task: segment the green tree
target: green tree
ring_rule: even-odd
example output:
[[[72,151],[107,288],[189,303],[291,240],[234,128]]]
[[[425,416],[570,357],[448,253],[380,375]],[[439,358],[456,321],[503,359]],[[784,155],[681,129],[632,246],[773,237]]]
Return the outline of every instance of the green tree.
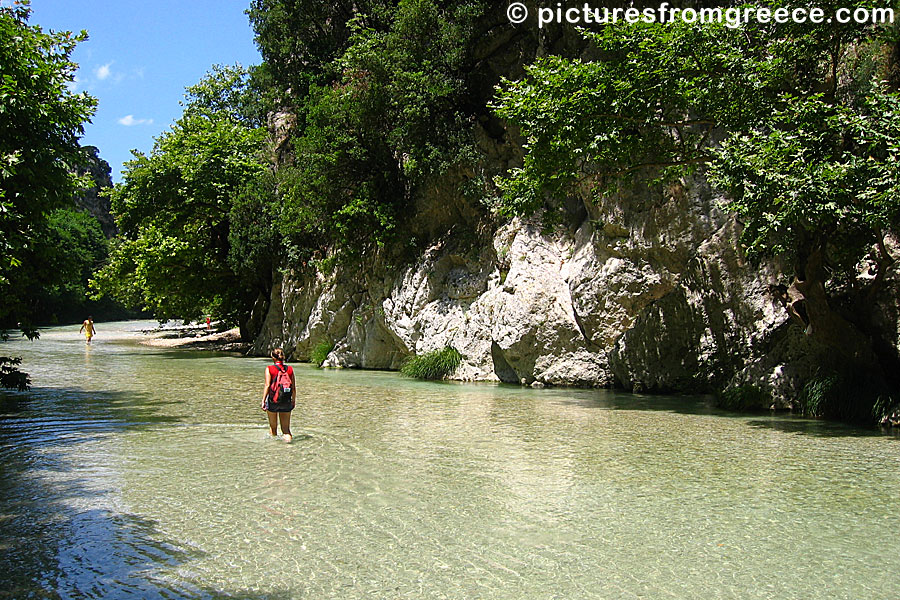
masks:
[[[214,65],[200,82],[186,89],[186,102],[181,103],[184,107],[184,117],[202,117],[212,120],[228,119],[251,129],[264,128],[267,123],[267,114],[274,109],[276,103],[273,84],[268,69],[265,65],[246,68],[239,65],[230,66]]]
[[[253,0],[247,12],[256,35],[256,40],[266,65],[270,68],[275,82],[284,90],[297,97],[304,97],[311,83],[320,82],[326,77],[333,60],[340,56],[346,48],[351,35],[350,21],[361,17],[367,25],[374,26],[389,19],[390,9],[397,0],[372,0],[358,1],[340,0],[327,2],[319,0]]]
[[[496,95],[495,112],[521,127],[527,150],[523,166],[499,182],[506,193],[497,208],[505,214],[527,214],[542,208],[556,209],[546,203],[555,195],[576,191],[595,201],[633,177],[682,175],[712,161],[713,132],[743,131],[764,125],[785,92],[807,95],[827,89],[829,98],[837,97],[842,57],[878,32],[873,27],[856,24],[784,24],[752,22],[737,30],[720,21],[698,25],[681,22],[653,23],[620,21],[585,35],[599,59],[585,60],[548,55],[526,68],[527,76],[518,81],[504,80]],[[838,3],[828,3],[824,10],[834,10]]]
[[[123,181],[111,190],[112,206],[121,235],[115,244],[108,265],[98,273],[92,285],[129,306],[151,311],[158,319],[194,319],[211,312],[230,324],[243,324],[259,291],[251,281],[241,278],[229,264],[232,208],[244,189],[267,172],[262,153],[265,135],[251,105],[256,98],[242,89],[248,75],[218,68],[199,84],[190,88],[184,114],[170,130],[157,138],[150,156],[138,153],[126,166]]]
[[[741,240],[752,257],[785,257],[793,266],[793,276],[784,298],[790,313],[812,336],[852,363],[875,361],[866,338],[832,307],[825,287],[831,279],[854,286],[858,281],[850,276],[866,255],[873,255],[875,275],[862,296],[869,299],[894,261],[885,244],[885,235],[900,226],[900,97],[877,90],[855,107],[835,105],[818,96],[806,98],[787,97],[762,128],[734,134],[723,143],[710,167],[711,181],[730,193],[729,209],[736,212],[744,225]]]
[[[17,2],[11,7],[0,7],[0,299],[0,327],[18,322],[29,323],[35,317],[28,293],[36,287],[62,284],[66,274],[43,270],[52,246],[43,242],[51,237],[48,215],[55,209],[70,206],[81,182],[73,174],[75,165],[83,161],[83,154],[78,142],[84,124],[94,112],[97,101],[84,93],[76,94],[70,91],[76,66],[69,58],[77,43],[86,39],[86,33],[56,32],[46,33],[39,27],[28,24],[31,13],[29,2]]]
[[[47,282],[38,281],[28,295],[41,322],[71,321],[83,319],[85,314],[98,314],[97,305],[88,301],[88,283],[94,272],[102,266],[108,256],[108,242],[96,218],[85,212],[72,209],[57,209],[49,214],[47,237],[41,240],[42,249],[38,253],[44,261],[40,269],[41,273],[50,272],[57,274],[53,281]]]
[[[45,33],[40,27],[28,24],[31,13],[29,1],[19,1],[10,6],[0,6],[0,331],[16,324],[33,340],[38,335],[30,324],[35,318],[35,307],[28,292],[36,285],[45,286],[62,283],[65,274],[43,270],[51,246],[44,242],[52,235],[48,215],[54,209],[70,206],[80,181],[73,174],[73,167],[83,160],[77,138],[83,133],[83,125],[94,112],[97,101],[84,93],[75,94],[70,90],[76,66],[69,58],[77,43],[86,39],[86,33],[57,32]],[[0,386],[24,389],[29,385],[28,375],[18,370],[19,358],[0,356]]]
[[[360,8],[341,25],[345,34],[328,45],[329,51],[315,54],[299,49],[269,48],[266,23],[256,22],[259,43],[264,55],[279,63],[273,70],[283,69],[282,61],[294,60],[293,52],[300,52],[308,58],[303,67],[313,74],[302,94],[292,89],[299,123],[294,138],[294,165],[280,168],[280,189],[285,218],[281,220],[281,232],[293,242],[290,254],[294,266],[325,250],[359,258],[402,240],[405,220],[413,213],[414,192],[428,180],[470,160],[473,146],[470,134],[473,117],[467,103],[470,52],[475,38],[475,23],[484,10],[481,2],[438,3],[433,0],[401,0],[389,13],[374,2],[367,7],[374,12],[365,15]],[[302,26],[291,38],[301,38]],[[306,3],[308,10],[316,3]]]

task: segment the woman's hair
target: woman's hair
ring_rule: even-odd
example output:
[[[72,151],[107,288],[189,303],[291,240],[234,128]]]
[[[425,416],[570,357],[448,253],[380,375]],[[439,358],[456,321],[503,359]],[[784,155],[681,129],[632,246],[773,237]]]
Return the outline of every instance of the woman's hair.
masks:
[[[281,362],[285,362],[285,355],[283,349],[279,348],[276,348],[271,352],[271,356],[273,360]]]

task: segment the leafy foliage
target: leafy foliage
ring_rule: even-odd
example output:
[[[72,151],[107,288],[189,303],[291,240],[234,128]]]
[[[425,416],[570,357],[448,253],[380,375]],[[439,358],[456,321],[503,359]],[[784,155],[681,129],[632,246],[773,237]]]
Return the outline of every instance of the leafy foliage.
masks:
[[[737,386],[723,391],[716,396],[715,401],[716,406],[723,409],[744,412],[763,411],[768,410],[772,403],[772,397],[758,386],[752,385],[746,385],[742,386]]]
[[[6,357],[0,356],[0,387],[22,391],[29,389],[30,385],[30,378],[28,374],[19,371],[17,367],[21,364],[21,359],[16,357]]]
[[[400,370],[403,375],[419,379],[432,380],[441,380],[453,373],[460,365],[463,357],[455,348],[449,346],[430,352],[420,356],[412,357],[404,363]]]
[[[108,294],[129,306],[150,310],[159,319],[179,318],[192,319],[209,312],[229,323],[239,323],[249,311],[249,303],[256,298],[258,278],[240,276],[233,265],[246,276],[258,258],[231,259],[231,243],[247,233],[247,227],[232,230],[230,218],[247,209],[246,192],[265,178],[266,168],[261,153],[266,132],[256,125],[251,108],[240,103],[247,97],[234,88],[246,79],[243,73],[218,69],[192,89],[183,117],[167,132],[158,137],[150,156],[139,153],[127,164],[123,182],[115,186],[110,196],[122,238],[115,243],[109,263],[93,280],[98,292]]]
[[[340,0],[328,2],[304,0],[253,0],[247,12],[256,34],[256,39],[265,63],[270,69],[277,85],[299,97],[305,95],[310,84],[326,78],[332,62],[345,51],[351,34],[351,20],[360,19],[367,24],[383,23],[388,17],[388,9],[395,3],[390,0],[372,0],[354,1]]]
[[[0,298],[0,324],[19,321],[26,323],[33,319],[35,307],[30,294],[37,285],[63,285],[68,274],[44,269],[45,264],[54,261],[54,246],[46,241],[53,236],[47,216],[55,209],[72,206],[74,194],[82,182],[73,174],[74,166],[85,159],[77,140],[83,132],[83,124],[95,112],[96,100],[85,93],[75,94],[70,90],[76,65],[69,59],[77,43],[86,39],[86,33],[56,32],[45,33],[39,26],[28,25],[31,12],[28,1],[0,7]]]
[[[867,87],[844,68],[842,60],[853,50],[858,55],[880,31],[865,25],[751,23],[737,30],[721,24],[617,22],[587,35],[599,58],[591,61],[550,56],[536,61],[521,81],[504,81],[497,92],[496,112],[521,127],[527,150],[524,165],[498,181],[505,192],[496,209],[505,214],[530,214],[542,208],[558,211],[557,197],[576,192],[595,203],[633,176],[669,178],[682,175],[722,158],[710,151],[722,130],[739,136],[754,132],[765,133],[804,117],[793,112],[802,104],[786,102],[786,98],[810,99],[818,90],[820,102],[832,105],[850,102]],[[871,60],[868,71],[856,75],[871,79]],[[838,4],[827,3],[826,12]]]
[[[99,304],[88,299],[88,284],[95,271],[105,263],[109,252],[109,244],[96,218],[87,213],[71,209],[58,209],[50,213],[46,252],[47,262],[41,270],[57,273],[64,279],[58,283],[45,282],[36,287],[30,295],[37,307],[37,312],[42,322],[66,322],[79,321],[87,314],[120,314],[121,310],[107,303]]]
[[[59,232],[47,218],[53,210],[71,206],[81,183],[73,167],[85,159],[77,140],[83,132],[83,124],[95,112],[96,100],[84,93],[75,94],[70,90],[76,66],[69,58],[77,43],[86,39],[86,33],[47,32],[28,23],[31,13],[29,1],[22,1],[10,6],[0,6],[0,328],[16,324],[31,340],[39,336],[32,325],[40,309],[33,291],[65,284],[69,272],[48,270],[44,267],[60,258],[62,249],[51,242]],[[29,382],[27,374],[18,371],[19,358],[2,357],[0,361],[0,386],[26,389]]]
[[[240,280],[264,293],[271,289],[273,270],[277,267],[286,247],[286,243],[279,234],[278,225],[282,212],[281,207],[276,202],[278,181],[271,171],[265,170],[260,172],[241,187],[233,198],[228,216],[229,229],[228,236],[228,264],[231,270]]]
[[[201,81],[185,90],[188,102],[184,103],[184,117],[202,117],[210,120],[227,119],[253,129],[266,127],[267,113],[275,107],[276,101],[273,95],[273,86],[270,75],[265,65],[252,67],[246,69],[238,65],[233,66],[213,65],[211,69]]]
[[[505,214],[530,214],[544,205],[544,193],[564,193],[579,185],[585,185],[595,198],[612,189],[623,180],[651,167],[676,174],[707,159],[706,147],[712,128],[740,126],[767,110],[766,101],[787,77],[784,62],[770,59],[773,49],[765,42],[717,23],[701,27],[680,23],[618,23],[586,36],[604,59],[589,61],[552,56],[542,58],[526,69],[527,76],[518,82],[505,80],[497,92],[496,113],[518,124],[527,140],[524,166],[499,181],[505,193],[499,208]]]
[[[787,97],[767,122],[766,128],[733,135],[724,142],[710,171],[712,181],[730,192],[733,199],[725,206],[738,214],[745,224],[741,240],[752,255],[780,255],[802,260],[815,248],[826,247],[831,266],[845,270],[852,269],[873,244],[881,242],[886,231],[900,224],[900,204],[897,200],[900,189],[900,97],[878,90],[863,100],[858,108],[831,104],[819,96],[805,98]]]
[[[329,354],[334,348],[334,343],[330,340],[322,340],[315,346],[310,354],[310,362],[319,367],[323,364]]]
[[[812,417],[821,417],[846,421],[864,423],[890,415],[896,407],[896,399],[892,400],[890,392],[877,381],[871,379],[863,372],[842,372],[823,369],[806,382],[798,398],[800,412],[804,415]]]
[[[292,241],[289,254],[295,267],[318,255],[338,249],[348,255],[360,255],[401,239],[405,218],[412,212],[414,190],[429,178],[465,161],[471,151],[465,96],[468,88],[465,78],[468,55],[475,34],[474,23],[483,9],[481,3],[404,0],[388,7],[388,3],[370,2],[343,13],[342,4],[327,7],[308,2],[300,9],[292,1],[257,1],[250,13],[257,31],[257,40],[274,73],[304,72],[306,83],[290,89],[300,117],[294,143],[296,160],[292,168],[281,167],[281,189],[285,212],[279,230]],[[317,34],[306,38],[302,34],[312,21],[294,21],[300,13],[331,14],[334,9],[342,12]],[[274,41],[269,34],[281,30],[280,40],[290,37],[290,42]]]

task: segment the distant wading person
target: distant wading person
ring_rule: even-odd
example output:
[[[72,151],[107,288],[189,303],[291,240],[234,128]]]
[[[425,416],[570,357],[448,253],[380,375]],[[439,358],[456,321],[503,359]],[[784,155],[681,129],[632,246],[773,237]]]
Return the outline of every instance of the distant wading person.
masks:
[[[95,328],[92,316],[88,316],[88,317],[83,323],[79,332],[80,333],[84,332],[86,338],[86,342],[90,344],[95,332]]]
[[[291,412],[295,405],[295,399],[296,393],[293,367],[284,365],[285,357],[282,348],[276,348],[271,353],[274,364],[267,367],[265,375],[265,388],[261,408],[267,412],[271,436],[277,436],[277,428],[280,421],[284,442],[292,442],[290,427]]]

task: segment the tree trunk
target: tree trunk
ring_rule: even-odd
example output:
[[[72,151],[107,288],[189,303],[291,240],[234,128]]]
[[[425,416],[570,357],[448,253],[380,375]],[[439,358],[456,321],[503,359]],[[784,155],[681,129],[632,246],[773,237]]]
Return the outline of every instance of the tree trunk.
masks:
[[[823,261],[823,253],[820,248],[811,253],[806,263],[802,279],[797,275],[787,291],[789,301],[787,307],[792,317],[804,326],[804,331],[818,347],[822,348],[824,357],[830,362],[847,367],[854,365],[864,366],[868,369],[879,370],[879,365],[870,339],[831,307],[824,285],[826,276]]]
[[[241,340],[244,342],[252,343],[261,330],[267,314],[269,305],[269,298],[265,293],[260,292],[249,314],[245,319],[242,319],[239,325]]]

